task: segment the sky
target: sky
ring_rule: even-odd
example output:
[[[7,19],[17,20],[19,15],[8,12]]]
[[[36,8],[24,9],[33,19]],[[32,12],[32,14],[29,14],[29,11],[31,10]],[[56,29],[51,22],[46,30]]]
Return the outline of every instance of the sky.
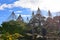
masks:
[[[5,21],[9,19],[8,18],[11,14],[13,10],[17,17],[20,13],[20,16],[21,14],[25,21],[27,16],[28,17],[31,18],[32,11],[36,12],[38,8],[39,7],[42,12],[42,16],[43,15],[47,17],[47,13],[46,13],[49,9],[51,11],[52,15],[56,15],[53,13],[58,12],[60,11],[60,0],[0,0],[0,24]]]

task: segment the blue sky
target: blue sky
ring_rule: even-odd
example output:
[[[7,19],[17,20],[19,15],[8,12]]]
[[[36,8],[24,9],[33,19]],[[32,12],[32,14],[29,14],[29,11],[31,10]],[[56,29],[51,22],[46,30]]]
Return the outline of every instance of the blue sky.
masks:
[[[39,6],[40,10],[41,8],[42,14],[43,15],[47,17],[47,11],[50,10],[52,12],[50,13],[59,12],[60,10],[60,4],[59,6],[60,0],[55,1],[57,0],[0,0],[0,24],[8,19],[8,18],[12,12],[13,10],[17,17],[20,13],[24,19],[25,21],[27,16],[28,17],[30,18],[32,13],[32,11],[36,12]],[[54,13],[53,15],[55,15]]]
[[[0,10],[0,23],[1,23],[7,20],[10,15],[12,12],[13,10],[17,17],[19,14],[24,15],[22,16],[25,20],[27,18],[25,17],[30,17],[31,13],[31,10],[28,8],[16,7],[12,7],[14,8],[4,8]],[[4,4],[11,4],[15,2],[16,1],[18,0],[0,0],[0,6]]]

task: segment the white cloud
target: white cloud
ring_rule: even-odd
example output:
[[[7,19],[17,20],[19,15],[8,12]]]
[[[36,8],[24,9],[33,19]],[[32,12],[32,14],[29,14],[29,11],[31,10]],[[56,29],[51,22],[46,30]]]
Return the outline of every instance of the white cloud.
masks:
[[[13,4],[5,4],[7,3],[0,5],[0,10],[4,10],[4,8],[13,8]]]
[[[14,6],[18,7],[19,6],[25,8],[30,8],[32,10],[37,10],[38,7],[41,2],[40,0],[22,0],[14,2]]]
[[[9,12],[13,12],[13,10],[9,10]]]
[[[23,17],[31,17],[31,15],[20,15]]]
[[[60,0],[19,0],[17,1],[12,4],[4,4],[0,6],[0,10],[6,8],[10,8],[17,7],[30,8],[32,10],[37,10],[38,6],[40,9],[49,10],[53,11],[51,12],[60,11]]]
[[[25,15],[21,14],[21,16],[24,17],[31,17],[31,15]],[[16,16],[19,16],[20,14],[16,14]]]
[[[14,13],[22,13],[22,11],[18,10],[19,11],[14,11]],[[9,10],[9,12],[13,12],[13,10]]]
[[[22,11],[15,11],[15,13],[22,13]]]

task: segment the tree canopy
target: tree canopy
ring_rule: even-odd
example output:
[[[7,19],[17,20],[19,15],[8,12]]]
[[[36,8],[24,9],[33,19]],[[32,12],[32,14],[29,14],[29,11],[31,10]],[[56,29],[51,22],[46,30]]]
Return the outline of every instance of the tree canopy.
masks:
[[[2,24],[3,32],[8,32],[12,34],[13,33],[22,33],[25,28],[25,23],[16,21],[10,20],[12,21],[7,22],[3,22]]]

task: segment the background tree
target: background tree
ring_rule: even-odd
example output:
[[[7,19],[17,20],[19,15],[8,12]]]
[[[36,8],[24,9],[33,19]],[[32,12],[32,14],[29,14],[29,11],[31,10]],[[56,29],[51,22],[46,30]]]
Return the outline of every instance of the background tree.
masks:
[[[25,23],[16,21],[10,20],[12,21],[7,22],[3,22],[2,25],[3,31],[4,33],[8,32],[12,34],[15,33],[23,33],[23,31],[25,28]]]
[[[2,33],[2,27],[0,25],[0,33]]]

